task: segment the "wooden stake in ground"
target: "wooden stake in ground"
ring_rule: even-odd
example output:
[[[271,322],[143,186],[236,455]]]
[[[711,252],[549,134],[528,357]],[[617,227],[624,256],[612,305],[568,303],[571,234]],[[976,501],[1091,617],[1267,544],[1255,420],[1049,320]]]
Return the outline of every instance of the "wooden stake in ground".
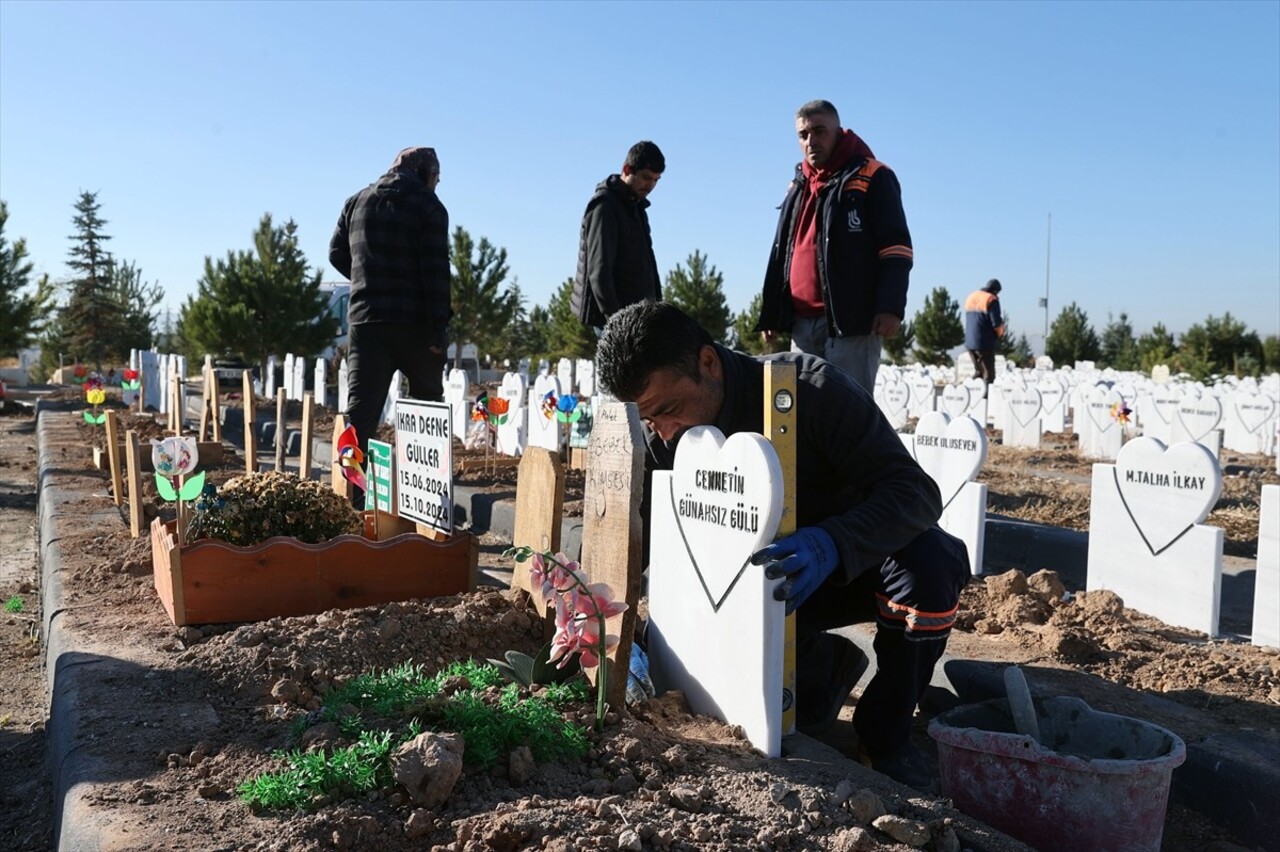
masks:
[[[126,461],[128,482],[130,526],[131,537],[136,538],[142,535],[144,523],[143,498],[141,471],[141,463],[139,441],[136,431],[130,429],[125,435]]]
[[[211,431],[212,441],[220,443],[222,440],[222,419],[218,379],[215,370],[210,366],[208,382],[208,398],[211,408]]]
[[[183,382],[175,371],[170,378],[170,394],[169,429],[176,436],[181,437],[183,430],[183,409],[184,405],[183,398]]]
[[[528,446],[521,458],[518,469],[515,523],[512,546],[527,546],[538,552],[560,550],[565,474],[558,451]],[[515,563],[513,570],[512,589],[522,589],[531,593],[536,611],[546,613],[548,601],[543,598],[539,589],[531,588],[528,563]]]
[[[108,461],[112,481],[113,499],[114,504],[118,507],[123,503],[119,434],[119,430],[116,411],[109,409],[105,413],[105,429],[107,445]]]
[[[242,397],[244,433],[243,437],[246,473],[255,473],[257,468],[256,402],[251,371],[245,369],[242,373]]]
[[[644,484],[644,463],[645,443],[637,406],[633,403],[607,402],[597,410],[588,444],[583,510],[582,568],[591,583],[606,582],[612,589],[615,600],[625,601],[628,609],[606,621],[606,632],[619,638],[618,644],[608,656],[610,663],[606,700],[614,709],[624,707],[631,650],[641,589],[643,530],[640,507]],[[591,669],[587,673],[594,683],[597,670]]]
[[[311,474],[312,458],[313,394],[305,392],[302,403],[301,440],[299,467],[299,478],[304,479],[309,479]]]
[[[196,441],[201,442],[206,440],[206,435],[210,433],[210,414],[211,410],[210,401],[211,368],[206,364],[202,370],[201,411]]]
[[[287,431],[285,419],[286,415],[287,397],[286,390],[282,387],[277,389],[276,410],[275,444],[275,471],[285,471],[285,443]]]
[[[795,363],[772,362],[765,365],[764,434],[771,442],[778,457],[783,476],[783,506],[777,533],[778,538],[789,535],[796,530],[796,450],[797,438],[796,401],[797,372]],[[794,613],[785,619],[783,662],[783,678],[784,700],[781,728],[783,737],[794,733],[796,713],[795,701],[796,689],[796,618]]]

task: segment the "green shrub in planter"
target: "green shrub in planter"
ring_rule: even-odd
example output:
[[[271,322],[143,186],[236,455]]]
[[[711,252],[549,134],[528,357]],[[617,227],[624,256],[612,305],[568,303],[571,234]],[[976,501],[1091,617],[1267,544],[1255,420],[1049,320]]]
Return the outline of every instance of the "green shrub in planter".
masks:
[[[220,489],[207,488],[196,502],[194,516],[189,527],[189,541],[205,538],[218,539],[234,545],[250,546],[275,536],[288,536],[307,543],[319,543],[344,534],[359,534],[362,530],[362,519],[347,500],[315,480],[304,480],[291,473],[271,471],[243,475],[230,480]]]

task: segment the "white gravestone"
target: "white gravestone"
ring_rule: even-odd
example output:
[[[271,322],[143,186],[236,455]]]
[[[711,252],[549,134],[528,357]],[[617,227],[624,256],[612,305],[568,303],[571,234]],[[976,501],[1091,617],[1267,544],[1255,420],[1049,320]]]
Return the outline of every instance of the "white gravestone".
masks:
[[[926,373],[920,373],[911,377],[908,382],[911,394],[910,411],[910,416],[919,418],[935,409],[935,400],[936,396],[934,378]]]
[[[561,425],[555,415],[554,406],[547,406],[547,394],[551,392],[556,400],[561,394],[559,379],[555,376],[539,374],[534,384],[527,408],[527,445],[559,452],[561,444]]]
[[[299,356],[295,359],[294,366],[293,389],[295,400],[302,401],[305,394],[305,370],[306,358]]]
[[[337,394],[338,392],[337,411],[345,413],[348,411],[349,393],[349,370],[346,357],[343,357],[340,362],[338,371]]]
[[[988,422],[988,406],[986,396],[987,385],[984,380],[975,377],[967,379],[962,383],[969,390],[969,402],[965,413],[976,420],[980,425],[985,426]]]
[[[938,403],[938,410],[953,418],[966,415],[970,401],[970,392],[964,385],[948,384],[943,390]]]
[[[394,424],[395,404],[403,395],[402,388],[403,375],[398,369],[393,375],[389,385],[383,408],[380,417],[380,422],[388,424]]]
[[[1023,387],[1012,388],[1004,394],[1005,407],[1003,439],[1004,446],[1039,449],[1043,432],[1041,417],[1042,401],[1040,391],[1035,387]]]
[[[1167,444],[1171,442],[1173,425],[1184,393],[1178,384],[1163,384],[1157,386],[1151,394],[1149,408],[1144,415],[1142,425],[1142,434],[1159,439]]]
[[[1280,648],[1280,485],[1264,485],[1262,489],[1259,523],[1258,551],[1256,565],[1256,579],[1251,640],[1252,644]]]
[[[1217,429],[1222,419],[1222,402],[1217,398],[1208,394],[1187,393],[1183,398],[1177,408],[1171,431],[1172,442],[1192,441],[1200,444],[1210,451],[1216,459],[1220,456],[1222,433]]]
[[[992,384],[986,387],[985,394],[987,409],[991,425],[995,428],[1003,430],[1005,426],[1005,418],[1007,411],[1005,395],[1015,390],[1022,383],[1016,383],[1007,375],[998,379]]]
[[[581,396],[588,398],[593,397],[596,393],[596,388],[594,362],[586,359],[579,359],[574,362],[578,391]]]
[[[881,383],[877,383],[874,395],[876,401],[883,414],[895,430],[900,430],[905,426],[909,413],[910,391],[909,387],[905,382],[893,377],[888,377]]]
[[[264,380],[264,387],[263,396],[270,400],[274,401],[276,394],[275,374],[277,362],[275,355],[269,355],[267,361],[267,374]]]
[[[444,402],[449,405],[451,416],[451,425],[454,438],[465,443],[470,421],[472,402],[469,398],[470,386],[469,377],[465,370],[455,368],[450,370],[444,386]]]
[[[1263,453],[1269,445],[1268,436],[1274,429],[1272,421],[1276,417],[1277,405],[1268,395],[1255,389],[1240,389],[1227,396],[1225,408],[1224,446],[1239,452],[1254,454]]]
[[[574,379],[574,362],[567,358],[562,358],[557,361],[556,368],[556,375],[559,380],[561,391],[563,393],[574,393],[576,387]]]
[[[973,419],[967,416],[949,418],[944,412],[931,412],[920,419],[909,447],[920,466],[938,485],[943,505],[939,526],[965,542],[969,554],[971,574],[982,573],[984,555],[987,484],[973,481],[980,472],[987,454],[987,441],[985,430]]]
[[[313,379],[313,392],[315,404],[321,407],[327,407],[327,361],[323,358],[318,358],[315,363]]]
[[[763,567],[748,564],[750,555],[774,538],[782,509],[782,472],[776,453],[761,435],[740,432],[726,439],[715,427],[694,427],[680,439],[672,471],[653,473],[650,545],[649,610],[649,651],[652,677],[659,690],[682,689],[692,710],[741,726],[752,745],[772,758],[780,755],[782,738],[784,604],[773,600],[773,590],[782,580],[766,580]]]
[[[1050,374],[1041,376],[1035,387],[1040,392],[1042,404],[1041,413],[1041,424],[1044,432],[1055,433],[1061,433],[1065,431],[1066,418],[1066,391],[1065,384],[1058,378]]]
[[[156,407],[157,403],[162,397],[160,389],[162,372],[160,366],[160,356],[153,350],[140,353],[140,369],[142,373],[142,390],[144,395],[143,404]]]
[[[1123,402],[1121,395],[1113,388],[1100,384],[1089,389],[1084,396],[1082,410],[1074,421],[1080,425],[1079,433],[1080,437],[1079,452],[1084,458],[1111,460],[1116,459],[1123,443],[1123,430],[1113,414],[1117,406]]]
[[[1115,463],[1093,465],[1087,565],[1087,590],[1110,589],[1123,598],[1125,605],[1174,625],[1217,635],[1221,595],[1223,530],[1201,525],[1221,494],[1222,482],[1217,460],[1200,444],[1184,442],[1167,447],[1155,438],[1140,437],[1123,446]]]
[[[527,381],[529,376],[531,363],[529,357],[524,357],[519,360],[517,367],[516,372]]]
[[[550,364],[548,360],[544,359],[540,359],[538,363],[537,372],[537,376],[546,376],[550,374]]]
[[[527,397],[525,377],[520,373],[508,372],[504,376],[496,395],[508,401],[508,410],[505,421],[497,426],[496,437],[497,452],[509,456],[521,456],[526,445],[526,420],[525,401]]]

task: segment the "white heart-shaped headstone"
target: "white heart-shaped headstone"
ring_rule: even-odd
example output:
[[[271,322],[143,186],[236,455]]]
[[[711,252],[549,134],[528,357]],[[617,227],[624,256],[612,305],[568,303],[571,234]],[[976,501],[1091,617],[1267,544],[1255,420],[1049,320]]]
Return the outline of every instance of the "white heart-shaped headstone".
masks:
[[[1005,399],[1011,414],[1019,425],[1026,427],[1039,417],[1042,409],[1042,398],[1040,392],[1036,387],[1014,387],[1005,393]]]
[[[678,527],[712,609],[718,610],[746,568],[751,555],[772,540],[782,512],[782,470],[773,446],[758,433],[737,433],[727,438],[713,426],[693,427],[680,438],[673,465],[670,496]]]
[[[1192,440],[1199,441],[1216,428],[1221,420],[1222,414],[1222,404],[1218,398],[1207,394],[1197,396],[1188,394],[1180,402],[1177,409],[1177,417]]]
[[[1222,486],[1220,469],[1214,456],[1202,445],[1192,442],[1181,442],[1167,448],[1159,439],[1141,436],[1125,444],[1118,453],[1114,468],[1116,484],[1123,502],[1136,528],[1154,556],[1166,549],[1194,525],[1203,521],[1217,502]]]
[[[1066,392],[1063,382],[1052,376],[1045,376],[1035,385],[1041,395],[1042,409],[1048,411],[1054,410],[1061,405]]]
[[[984,430],[973,418],[963,415],[952,418],[940,410],[923,414],[917,424],[912,452],[920,466],[937,483],[945,509],[965,484],[977,476],[986,458],[987,442]]]
[[[1171,424],[1184,394],[1178,385],[1164,385],[1156,388],[1152,395],[1152,406],[1157,416],[1166,424]]]
[[[1112,415],[1112,409],[1117,404],[1123,402],[1122,396],[1107,384],[1099,384],[1089,390],[1086,397],[1085,406],[1091,421],[1100,434],[1108,431],[1116,425],[1116,421]]]
[[[1274,415],[1276,408],[1276,402],[1265,394],[1257,392],[1242,391],[1237,391],[1233,398],[1236,414],[1249,433],[1254,433]]]
[[[970,401],[970,392],[964,385],[949,385],[944,388],[939,406],[941,411],[953,417],[959,417],[967,412]]]
[[[899,380],[891,379],[885,381],[882,386],[877,388],[877,394],[883,401],[887,416],[892,421],[899,417],[905,418],[910,397],[910,390],[907,384]]]

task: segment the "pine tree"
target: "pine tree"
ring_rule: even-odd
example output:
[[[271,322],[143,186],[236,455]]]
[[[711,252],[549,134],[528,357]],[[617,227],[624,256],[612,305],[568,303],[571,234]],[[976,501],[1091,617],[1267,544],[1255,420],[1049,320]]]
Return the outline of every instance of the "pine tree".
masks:
[[[102,231],[107,223],[99,214],[100,207],[96,193],[82,192],[75,206],[76,214],[72,220],[78,232],[69,237],[73,242],[67,263],[74,275],[65,285],[69,292],[67,304],[59,312],[57,328],[60,338],[53,343],[73,360],[90,362],[100,371],[104,362],[128,355],[127,348],[122,351],[123,320],[114,297],[114,260],[103,244],[111,238]]]
[[[296,224],[291,220],[282,227],[274,227],[270,213],[263,216],[253,238],[253,251],[228,252],[224,261],[205,257],[205,271],[198,284],[198,295],[188,298],[182,308],[177,329],[189,356],[197,357],[208,354],[238,357],[259,364],[265,376],[268,355],[292,353],[313,358],[332,342],[339,324],[328,312],[328,299],[321,289],[321,269],[311,273],[298,243]]]
[[[1103,332],[1100,342],[1101,364],[1119,370],[1136,370],[1140,362],[1132,325],[1129,321],[1126,313],[1122,312],[1116,321],[1109,316],[1109,321]]]
[[[949,365],[953,362],[948,352],[964,342],[964,330],[961,319],[960,306],[949,294],[945,288],[939,287],[933,290],[927,298],[923,309],[915,315],[913,326],[915,337],[914,355],[919,363],[937,365]]]
[[[737,314],[733,320],[731,346],[740,351],[753,355],[768,354],[790,350],[790,335],[785,333],[778,333],[773,341],[766,343],[760,332],[754,330],[758,322],[762,305],[762,294],[757,291],[747,309]]]
[[[451,294],[453,316],[450,322],[450,336],[455,344],[455,366],[459,366],[463,345],[473,342],[484,353],[504,348],[504,339],[520,305],[519,291],[512,286],[502,287],[509,270],[505,248],[497,248],[483,236],[477,245],[465,229],[457,225],[452,236],[450,258],[453,271]]]
[[[1052,324],[1045,345],[1046,353],[1057,365],[1071,365],[1078,361],[1096,361],[1100,356],[1100,345],[1097,335],[1089,324],[1087,315],[1075,302],[1064,308]]]
[[[901,324],[895,335],[883,339],[882,346],[891,363],[898,365],[905,364],[914,344],[915,336],[914,325],[908,321]]]
[[[1228,311],[1221,319],[1210,316],[1201,324],[1192,325],[1181,337],[1180,354],[1184,363],[1184,369],[1199,380],[1214,375],[1232,374],[1239,376],[1259,374],[1264,360],[1263,345],[1256,332],[1249,331],[1245,323],[1235,320]]]
[[[1176,352],[1175,342],[1173,334],[1167,331],[1163,324],[1157,323],[1150,331],[1140,336],[1135,344],[1139,365],[1142,370],[1149,373],[1154,366],[1161,364],[1170,365]]]
[[[545,336],[545,347],[536,354],[554,362],[561,357],[572,358],[594,358],[597,342],[593,331],[584,326],[572,310],[571,300],[574,283],[574,278],[567,278],[553,296],[544,312],[538,314],[539,308],[531,316],[531,323],[535,314],[546,317]]]
[[[141,271],[133,261],[121,261],[115,264],[112,284],[114,299],[118,306],[123,320],[119,344],[126,353],[130,349],[146,350],[154,346],[156,335],[156,308],[163,297],[163,290],[157,282],[143,283]]]
[[[664,299],[696,320],[708,333],[714,341],[722,343],[727,341],[726,334],[730,327],[731,317],[723,291],[723,276],[714,265],[708,265],[707,256],[696,250],[687,258],[688,270],[679,264],[667,275],[664,291]]]
[[[29,286],[33,265],[28,256],[25,238],[19,238],[10,245],[3,235],[8,216],[7,204],[0,200],[0,317],[4,317],[4,322],[0,323],[0,356],[13,355],[26,346],[39,334],[52,308],[52,289],[47,276],[41,276],[33,293],[22,293]]]

